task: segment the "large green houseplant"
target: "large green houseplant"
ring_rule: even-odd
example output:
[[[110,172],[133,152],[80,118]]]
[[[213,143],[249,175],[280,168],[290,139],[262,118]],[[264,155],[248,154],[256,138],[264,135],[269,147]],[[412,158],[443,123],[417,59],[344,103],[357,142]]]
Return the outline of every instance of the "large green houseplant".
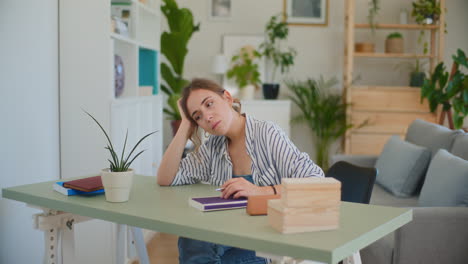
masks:
[[[163,4],[161,10],[165,17],[169,27],[169,31],[164,31],[161,36],[161,52],[169,63],[161,62],[161,74],[164,82],[161,86],[161,90],[168,96],[167,103],[168,107],[164,108],[164,111],[168,116],[170,120],[182,120],[178,109],[177,102],[181,95],[182,89],[190,82],[184,78],[184,64],[185,58],[188,52],[187,45],[193,33],[199,30],[200,24],[195,25],[193,21],[193,16],[191,11],[186,8],[179,8],[175,0],[163,0]]]
[[[286,84],[293,95],[289,97],[299,108],[301,112],[292,119],[292,122],[305,122],[311,130],[313,134],[314,143],[316,155],[316,162],[322,169],[327,170],[329,165],[329,151],[332,143],[345,134],[346,130],[353,126],[346,123],[346,110],[347,104],[344,103],[341,94],[332,92],[330,89],[338,83],[336,77],[326,81],[322,76],[318,80],[310,79],[306,81],[287,81]]]
[[[142,150],[132,156],[139,144],[149,136],[157,132],[155,131],[147,134],[140,139],[125,157],[125,151],[127,143],[128,130],[126,134],[122,152],[119,157],[109,136],[105,130],[95,117],[94,117],[89,113],[85,111],[88,116],[92,118],[102,131],[107,139],[107,145],[105,148],[110,151],[111,159],[108,159],[109,163],[109,168],[101,170],[101,177],[105,191],[106,200],[110,202],[124,202],[128,201],[133,180],[134,171],[130,167],[134,160],[146,150]]]
[[[266,58],[266,80],[262,87],[265,99],[276,99],[279,91],[279,82],[277,79],[278,68],[282,74],[288,72],[289,68],[294,64],[294,59],[297,53],[296,50],[290,47],[285,50],[284,51],[281,45],[288,38],[289,30],[287,23],[281,20],[281,15],[277,15],[271,17],[265,28],[266,38],[264,42],[260,46],[261,55]]]
[[[448,72],[443,62],[439,63],[436,67],[430,78],[425,80],[423,85],[421,88],[421,101],[427,98],[431,112],[435,112],[440,104],[442,108],[440,123],[443,123],[445,115],[448,115],[450,127],[458,129],[462,127],[464,118],[468,115],[468,75],[464,73],[468,70],[468,63],[465,53],[460,49],[458,49],[456,54],[452,56],[454,63],[451,74]],[[464,68],[464,71],[463,71],[459,68]]]
[[[260,74],[258,70],[258,65],[257,61],[262,55],[252,47],[244,47],[240,49],[239,53],[233,56],[231,60],[232,67],[228,71],[226,76],[230,79],[234,79],[240,90],[241,98],[244,99],[253,99],[253,95],[256,89],[261,83],[260,78]]]

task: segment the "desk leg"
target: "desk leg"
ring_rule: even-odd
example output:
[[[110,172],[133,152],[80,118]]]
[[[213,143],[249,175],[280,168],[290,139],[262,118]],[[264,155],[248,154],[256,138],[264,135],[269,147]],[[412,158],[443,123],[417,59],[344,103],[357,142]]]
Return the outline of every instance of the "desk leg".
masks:
[[[356,252],[352,255],[348,257],[343,260],[343,264],[362,264],[362,262],[361,260],[359,251],[357,252]]]
[[[126,243],[127,226],[122,224],[117,224],[116,237],[116,258],[115,263],[118,264],[125,264],[126,260]]]
[[[141,228],[131,227],[132,234],[135,242],[135,247],[136,247],[140,262],[140,264],[150,264],[149,259],[147,252],[146,246]]]

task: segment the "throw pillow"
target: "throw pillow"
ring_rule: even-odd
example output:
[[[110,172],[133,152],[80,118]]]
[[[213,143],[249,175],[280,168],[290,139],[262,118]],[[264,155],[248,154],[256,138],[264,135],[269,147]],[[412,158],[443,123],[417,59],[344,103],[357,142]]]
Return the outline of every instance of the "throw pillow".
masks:
[[[419,119],[412,122],[407,131],[405,140],[416,145],[426,147],[431,150],[432,156],[440,149],[450,150],[452,146],[454,139],[457,135],[462,133],[461,130],[452,130],[446,127],[442,126]]]
[[[462,133],[464,134],[457,135],[453,143],[452,149],[451,149],[450,153],[465,160],[468,160],[468,133]]]
[[[468,206],[468,161],[453,155],[445,150],[439,150],[431,162],[423,185],[419,199],[419,206]]]
[[[418,184],[425,174],[431,155],[430,151],[426,148],[401,140],[398,136],[392,136],[385,145],[383,150],[376,163],[378,174],[376,179],[377,183],[398,197],[408,197],[414,194],[418,186]]]

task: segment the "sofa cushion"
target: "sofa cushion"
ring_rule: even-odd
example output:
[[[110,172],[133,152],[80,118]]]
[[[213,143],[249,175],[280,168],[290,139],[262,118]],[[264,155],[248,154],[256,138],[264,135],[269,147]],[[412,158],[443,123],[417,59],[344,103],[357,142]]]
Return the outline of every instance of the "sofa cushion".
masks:
[[[380,186],[376,184],[375,183],[371,196],[370,204],[376,205],[396,207],[416,207],[418,204],[418,198],[417,196],[407,197],[398,197],[392,194]]]
[[[408,197],[414,194],[420,181],[423,177],[426,171],[431,155],[430,151],[424,147],[418,146],[402,140],[397,136],[392,136],[385,145],[381,154],[377,160],[376,165],[378,172],[376,182],[398,197]]]
[[[462,133],[461,130],[452,130],[446,127],[442,126],[419,119],[412,122],[407,131],[405,139],[407,141],[420,146],[426,147],[431,150],[432,156],[440,149],[450,150],[452,146],[454,140],[457,135]]]
[[[468,160],[468,133],[463,133],[456,136],[452,147],[450,152],[454,155],[466,160]]]
[[[468,206],[468,161],[455,156],[445,150],[439,150],[430,163],[419,200],[419,205],[424,207],[429,206]]]

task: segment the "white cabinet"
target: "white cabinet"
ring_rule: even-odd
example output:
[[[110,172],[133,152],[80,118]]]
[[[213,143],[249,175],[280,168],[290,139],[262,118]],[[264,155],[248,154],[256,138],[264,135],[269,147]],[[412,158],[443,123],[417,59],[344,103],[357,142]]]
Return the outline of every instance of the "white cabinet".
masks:
[[[290,136],[290,123],[291,101],[287,100],[241,100],[242,112],[251,115],[257,119],[262,120],[272,121],[277,124],[285,131],[286,135]]]

